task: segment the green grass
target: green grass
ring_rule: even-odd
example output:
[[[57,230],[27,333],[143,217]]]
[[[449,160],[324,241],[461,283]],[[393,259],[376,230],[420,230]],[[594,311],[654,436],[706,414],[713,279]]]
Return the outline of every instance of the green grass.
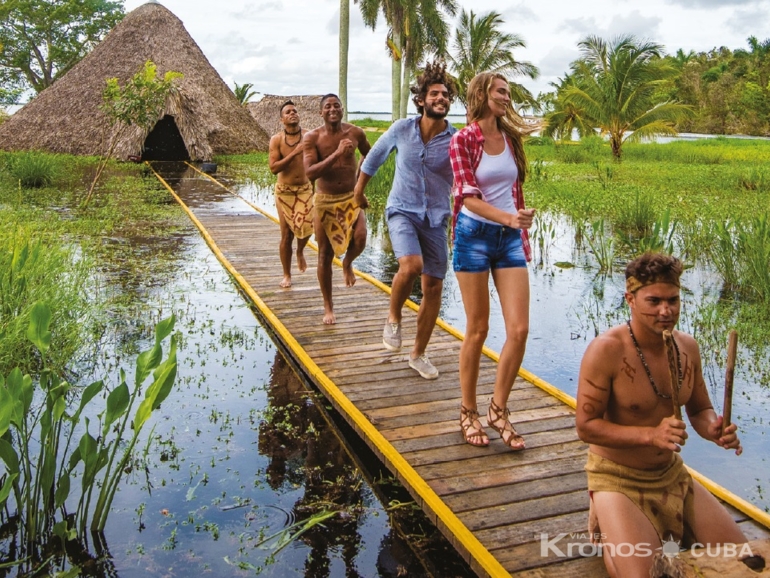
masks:
[[[363,128],[375,128],[380,129],[384,131],[388,129],[392,123],[391,121],[383,120],[377,120],[367,117],[366,118],[354,120],[350,121],[350,123]]]
[[[565,214],[576,223],[590,223],[603,218],[608,224],[608,234],[614,235],[628,252],[621,257],[629,257],[641,248],[667,246],[690,264],[699,263],[717,270],[728,287],[753,286],[753,291],[741,291],[745,299],[766,300],[770,290],[764,286],[770,283],[763,271],[770,270],[770,256],[766,247],[768,209],[770,205],[770,162],[770,141],[716,138],[691,142],[679,141],[666,144],[625,144],[622,162],[612,162],[607,145],[590,138],[587,143],[567,146],[540,141],[526,147],[533,175],[525,186],[528,204],[541,209]],[[667,211],[669,226],[663,232]],[[725,221],[733,223],[725,230]]]
[[[105,289],[111,282],[119,282],[128,268],[139,270],[147,264],[132,243],[132,239],[172,239],[181,226],[190,226],[185,216],[153,176],[147,174],[143,165],[111,163],[91,205],[84,210],[78,208],[90,182],[96,158],[38,154],[49,159],[58,166],[56,182],[36,188],[22,188],[11,168],[29,153],[3,153],[0,157],[0,261],[0,374],[17,365],[24,371],[34,371],[38,360],[25,335],[30,308],[35,301],[44,300],[51,304],[55,329],[53,337],[55,355],[49,362],[59,371],[67,371],[75,361],[94,354],[94,346],[107,322],[103,316],[111,305],[111,292]]]

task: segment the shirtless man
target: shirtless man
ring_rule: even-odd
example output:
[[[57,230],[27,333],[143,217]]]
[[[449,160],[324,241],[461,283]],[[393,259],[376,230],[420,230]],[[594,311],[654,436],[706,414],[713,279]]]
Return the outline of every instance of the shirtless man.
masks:
[[[342,121],[343,110],[339,98],[331,93],[321,99],[321,114],[325,125],[307,133],[303,140],[305,173],[316,185],[315,208],[315,234],[319,252],[317,274],[324,302],[323,324],[332,324],[336,322],[332,300],[332,263],[335,256],[340,257],[344,252],[343,271],[346,286],[351,286],[356,282],[352,267],[353,260],[365,249],[366,239],[365,216],[355,201],[353,192],[356,181],[356,168],[355,149],[359,150],[363,158],[371,148],[362,129]]]
[[[279,253],[283,271],[283,278],[279,285],[284,288],[291,287],[292,240],[297,236],[297,264],[299,272],[305,272],[307,265],[303,251],[313,231],[313,188],[305,173],[302,154],[303,150],[302,144],[303,134],[297,109],[293,102],[289,100],[281,105],[279,113],[284,129],[271,138],[269,146],[269,170],[278,177],[275,189],[275,199],[278,212],[281,235]]]
[[[630,322],[609,329],[590,344],[582,360],[578,388],[576,424],[579,437],[590,445],[586,468],[591,499],[590,532],[602,542],[605,564],[611,577],[648,578],[657,551],[659,557],[663,542],[710,545],[729,543],[740,544],[747,540],[730,515],[709,492],[689,475],[678,453],[688,436],[684,422],[673,417],[670,374],[662,336],[664,330],[672,331],[679,360],[680,403],[685,406],[692,428],[702,437],[739,455],[742,450],[734,423],[721,432],[723,419],[714,412],[704,382],[698,345],[691,335],[674,330],[679,317],[681,263],[674,257],[648,253],[630,262],[626,269],[626,298],[631,314]],[[633,555],[628,555],[627,544],[639,546]]]

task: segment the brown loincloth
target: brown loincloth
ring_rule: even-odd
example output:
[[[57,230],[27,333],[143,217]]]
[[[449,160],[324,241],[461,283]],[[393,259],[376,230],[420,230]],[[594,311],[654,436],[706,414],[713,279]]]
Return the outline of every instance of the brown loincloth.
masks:
[[[587,473],[589,493],[606,491],[620,493],[628,497],[649,519],[662,542],[672,540],[681,543],[681,539],[692,540],[690,526],[694,516],[694,492],[693,481],[679,454],[675,453],[670,464],[657,470],[641,470],[624,466],[589,451],[585,469]],[[589,531],[593,537],[601,534],[592,499],[589,514]]]
[[[276,183],[275,189],[276,205],[283,214],[286,221],[294,235],[299,238],[309,237],[313,232],[313,223],[314,195],[312,183],[308,182],[302,185],[291,185]]]
[[[335,256],[339,257],[346,252],[351,239],[354,225],[360,212],[360,208],[353,198],[353,191],[342,194],[326,194],[317,192],[315,196],[315,206],[320,221],[333,249]]]

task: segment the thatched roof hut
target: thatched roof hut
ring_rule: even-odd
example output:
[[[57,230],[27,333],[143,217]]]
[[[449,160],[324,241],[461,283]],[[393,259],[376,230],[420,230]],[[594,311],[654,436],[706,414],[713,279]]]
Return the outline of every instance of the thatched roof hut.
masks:
[[[320,115],[320,107],[321,95],[282,96],[274,95],[265,95],[260,101],[247,103],[247,108],[256,121],[267,134],[272,136],[282,130],[279,107],[288,100],[293,101],[300,117],[300,126],[304,129],[311,130],[323,125],[323,120]]]
[[[117,77],[122,84],[141,69],[147,60],[153,60],[161,75],[170,70],[183,73],[184,77],[174,82],[178,89],[170,96],[155,128],[148,134],[134,127],[127,131],[116,149],[115,156],[123,159],[144,154],[144,158],[163,158],[163,152],[196,160],[209,160],[216,154],[235,154],[267,149],[268,137],[218,74],[176,16],[157,2],[149,2],[132,11],[79,63],[0,126],[0,148],[7,150],[38,150],[88,155],[103,154],[102,143],[109,122],[100,108],[106,78]]]

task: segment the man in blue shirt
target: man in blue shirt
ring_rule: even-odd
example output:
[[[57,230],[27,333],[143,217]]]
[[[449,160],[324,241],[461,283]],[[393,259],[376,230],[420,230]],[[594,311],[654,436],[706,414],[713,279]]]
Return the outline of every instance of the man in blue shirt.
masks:
[[[423,298],[417,318],[417,331],[408,364],[426,379],[436,379],[440,373],[424,354],[440,310],[442,288],[448,261],[447,227],[451,216],[450,195],[453,178],[449,155],[449,142],[456,129],[445,119],[456,92],[453,81],[447,76],[444,62],[429,63],[411,90],[419,117],[396,121],[377,141],[363,163],[354,191],[356,202],[364,208],[368,204],[364,193],[366,185],[393,150],[397,152],[395,173],[386,208],[386,214],[392,247],[399,263],[399,269],[393,280],[388,317],[383,332],[383,344],[388,350],[397,351],[401,349],[401,330],[402,308],[411,291],[415,279],[421,275]]]

